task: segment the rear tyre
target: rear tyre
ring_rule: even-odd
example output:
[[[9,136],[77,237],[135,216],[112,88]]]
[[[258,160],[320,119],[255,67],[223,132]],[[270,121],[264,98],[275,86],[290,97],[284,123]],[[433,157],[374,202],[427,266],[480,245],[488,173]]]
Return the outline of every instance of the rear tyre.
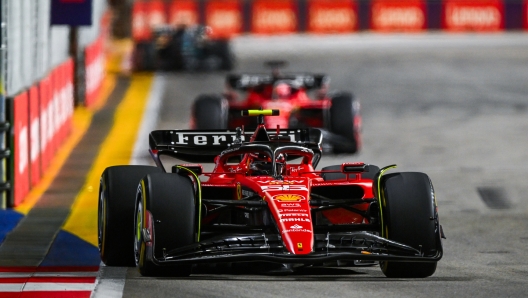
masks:
[[[155,70],[156,66],[156,51],[153,43],[149,41],[145,42],[140,42],[135,45],[132,57],[133,71],[151,71]]]
[[[389,239],[421,250],[425,256],[432,256],[436,254],[439,246],[437,242],[438,218],[436,211],[435,194],[431,181],[426,174],[415,172],[392,173],[381,177],[382,208],[385,230],[384,236]],[[435,272],[438,262],[394,262],[386,261],[380,263],[381,270],[387,277],[402,278],[422,278],[430,276]]]
[[[235,58],[230,45],[229,40],[219,40],[216,45],[217,49],[216,50],[217,54],[221,59],[220,69],[223,70],[230,71],[234,68],[235,62]]]
[[[213,94],[201,95],[196,98],[192,108],[192,119],[191,128],[200,130],[221,129],[227,129],[228,123],[228,115],[229,105],[226,99],[219,95]]]
[[[130,243],[133,236],[133,231],[135,200],[136,191],[138,182],[146,175],[150,173],[161,172],[160,168],[149,166],[115,166],[106,168],[101,177],[100,181],[98,211],[98,243],[101,259],[107,266],[134,266],[134,252]]]
[[[155,264],[154,259],[162,259],[165,252],[191,244],[195,242],[196,234],[195,224],[196,220],[195,197],[193,184],[189,178],[175,174],[165,173],[154,173],[144,177],[138,186],[135,216],[135,237],[134,248],[135,262],[141,274],[145,276],[190,276],[192,264],[186,264],[166,266],[159,266]],[[150,239],[145,238],[145,234],[149,235]]]
[[[363,172],[361,175],[362,179],[369,179],[374,180],[375,175],[379,171],[379,167],[378,167],[374,165],[366,165],[368,172]],[[321,175],[324,180],[327,181],[333,180],[344,179],[347,177],[344,173],[322,173]],[[333,166],[329,166],[322,168],[322,171],[340,171],[341,169],[341,165],[331,165]]]
[[[359,102],[350,92],[340,92],[331,96],[331,100],[332,104],[330,110],[330,131],[344,138],[344,141],[337,141],[333,143],[333,149],[334,153],[345,153],[352,154],[357,152],[361,147],[361,128],[360,107]]]

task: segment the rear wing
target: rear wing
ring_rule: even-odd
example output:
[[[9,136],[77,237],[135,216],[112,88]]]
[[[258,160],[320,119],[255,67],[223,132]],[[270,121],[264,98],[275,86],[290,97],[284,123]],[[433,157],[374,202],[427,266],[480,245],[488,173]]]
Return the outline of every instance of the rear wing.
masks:
[[[159,165],[159,156],[164,155],[168,155],[187,162],[196,163],[210,163],[214,162],[214,158],[229,147],[236,139],[237,130],[209,130],[205,131],[197,130],[157,130],[151,132],[149,136],[149,149],[156,163]],[[322,142],[322,132],[318,129],[308,128],[302,129],[280,129],[278,135],[276,130],[266,131],[270,139],[269,143],[275,143],[279,142],[288,145],[292,144],[318,150]],[[241,135],[243,143],[249,141],[254,132],[245,132]]]
[[[279,80],[290,80],[296,83],[300,87],[304,88],[307,90],[318,89],[328,84],[331,78],[324,74],[311,74],[305,73],[303,74],[282,74],[279,76],[275,76],[268,74],[229,74],[226,78],[226,84],[231,88],[237,90],[242,90],[244,91],[259,86],[272,84]]]

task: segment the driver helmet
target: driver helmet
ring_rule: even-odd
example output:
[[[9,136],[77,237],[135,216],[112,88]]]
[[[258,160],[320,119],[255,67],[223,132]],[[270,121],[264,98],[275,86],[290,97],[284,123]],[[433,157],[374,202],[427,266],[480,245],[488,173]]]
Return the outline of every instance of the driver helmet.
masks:
[[[288,84],[284,82],[280,82],[275,86],[274,90],[275,96],[278,99],[288,99],[291,95],[291,86]]]

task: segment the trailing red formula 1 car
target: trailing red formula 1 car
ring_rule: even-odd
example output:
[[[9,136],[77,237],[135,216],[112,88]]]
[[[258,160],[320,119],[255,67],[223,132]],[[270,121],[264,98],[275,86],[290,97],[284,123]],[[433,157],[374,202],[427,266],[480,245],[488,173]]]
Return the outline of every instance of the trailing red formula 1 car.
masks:
[[[197,97],[193,104],[190,128],[199,130],[216,129],[233,129],[244,126],[248,130],[256,127],[256,121],[240,116],[241,110],[254,109],[279,109],[282,114],[278,117],[266,117],[266,126],[273,129],[277,126],[290,129],[314,127],[320,129],[324,136],[324,152],[345,153],[355,153],[361,149],[361,120],[359,100],[351,93],[342,91],[328,92],[330,80],[328,76],[323,74],[296,73],[288,74],[278,71],[285,65],[285,61],[270,61],[265,63],[273,69],[271,74],[229,74],[226,80],[227,90],[226,94],[204,94]]]
[[[147,276],[188,276],[195,264],[251,262],[272,262],[293,270],[295,266],[327,264],[333,261],[348,261],[379,262],[383,273],[389,277],[426,277],[433,274],[443,253],[441,241],[443,234],[439,221],[435,195],[431,181],[426,174],[418,172],[385,173],[395,165],[381,168],[373,165],[357,162],[326,167],[319,171],[316,167],[321,157],[322,133],[317,129],[279,129],[267,131],[264,124],[264,117],[279,114],[271,110],[249,110],[242,113],[258,118],[256,131],[247,133],[241,129],[196,131],[186,130],[153,130],[150,135],[150,152],[157,166],[116,166],[107,168],[102,175],[99,196],[99,247],[102,261],[109,266],[137,266],[141,274]],[[173,158],[195,163],[214,162],[213,172],[204,172],[201,164],[167,164]]]

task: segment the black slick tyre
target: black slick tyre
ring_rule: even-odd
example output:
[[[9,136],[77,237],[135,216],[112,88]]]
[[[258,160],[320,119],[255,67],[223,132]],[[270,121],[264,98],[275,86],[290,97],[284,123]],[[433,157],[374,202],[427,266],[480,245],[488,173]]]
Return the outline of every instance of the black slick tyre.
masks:
[[[384,237],[389,239],[412,247],[421,251],[424,256],[434,256],[438,250],[438,217],[436,212],[435,193],[431,182],[427,174],[416,172],[391,173],[381,177],[381,182],[382,210],[385,228]],[[398,262],[384,261],[379,264],[386,277],[401,278],[423,278],[433,275],[437,266],[437,262]]]
[[[228,121],[228,113],[229,105],[226,99],[220,95],[212,94],[198,96],[193,104],[192,111],[192,119],[191,128],[201,130],[220,129],[227,129]]]
[[[329,113],[330,119],[329,123],[331,132],[343,138],[332,143],[334,153],[343,153],[352,154],[358,152],[361,146],[361,127],[359,102],[350,92],[339,92],[331,95],[331,105]]]
[[[134,266],[134,253],[131,241],[134,235],[133,231],[135,200],[138,182],[146,175],[150,173],[160,172],[160,168],[149,166],[114,166],[106,168],[101,177],[100,181],[98,211],[98,243],[101,259],[107,266]]]
[[[138,187],[135,214],[135,239],[134,248],[135,262],[141,274],[145,276],[190,276],[192,264],[169,265],[161,266],[156,264],[155,259],[162,259],[164,253],[194,243],[196,238],[196,216],[194,187],[191,180],[187,177],[170,173],[154,173],[144,177]]]

